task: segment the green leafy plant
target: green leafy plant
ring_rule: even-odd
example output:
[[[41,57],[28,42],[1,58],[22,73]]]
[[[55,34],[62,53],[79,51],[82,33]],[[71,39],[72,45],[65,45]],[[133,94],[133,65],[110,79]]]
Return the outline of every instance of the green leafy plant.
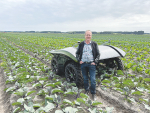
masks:
[[[14,109],[13,113],[17,113],[22,110],[21,109],[20,107],[16,107],[18,108]]]
[[[75,108],[69,106],[69,107],[64,108],[63,111],[67,113],[67,112],[71,113],[75,113],[79,110],[76,108]]]
[[[71,101],[67,99],[63,99],[63,104],[67,104],[73,106],[74,105]]]
[[[65,92],[60,89],[56,88],[52,90],[52,94],[57,93],[63,93]]]
[[[37,95],[42,96],[46,96],[48,93],[49,92],[45,89],[41,89],[37,94]]]
[[[136,91],[131,94],[133,95],[143,95],[142,92],[138,91]]]

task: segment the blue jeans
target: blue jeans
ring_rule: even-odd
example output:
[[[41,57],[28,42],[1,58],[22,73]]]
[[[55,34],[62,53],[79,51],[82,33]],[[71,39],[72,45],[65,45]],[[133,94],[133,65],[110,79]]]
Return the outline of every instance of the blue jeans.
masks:
[[[91,94],[96,94],[96,81],[95,77],[96,73],[96,66],[95,65],[91,65],[91,63],[85,63],[81,64],[81,69],[84,80],[84,86],[85,90],[88,90],[86,91],[90,90]],[[89,86],[89,78],[91,82],[91,85],[89,89]],[[89,72],[89,76],[88,74]]]

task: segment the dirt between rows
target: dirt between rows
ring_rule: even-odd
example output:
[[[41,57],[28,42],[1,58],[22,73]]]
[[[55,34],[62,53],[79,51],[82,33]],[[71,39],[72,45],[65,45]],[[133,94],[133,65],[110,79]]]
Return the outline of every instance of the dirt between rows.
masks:
[[[149,113],[148,111],[143,108],[142,111],[139,105],[133,104],[132,105],[124,102],[123,99],[120,94],[119,94],[114,91],[110,92],[108,91],[104,91],[100,89],[102,88],[98,87],[97,88],[97,97],[96,101],[97,101],[102,103],[103,104],[98,106],[104,109],[107,107],[112,107],[114,108],[112,112],[110,113]],[[12,102],[16,101],[16,99],[11,97],[11,95],[6,94],[4,90],[6,88],[5,81],[4,73],[2,69],[0,67],[0,113],[9,113],[12,108],[11,104],[9,99],[15,99],[10,101]],[[37,59],[46,65],[50,67],[50,63],[48,63],[43,60],[37,56],[36,56],[31,52],[21,47],[14,44],[17,47],[23,51],[27,54],[28,54]],[[91,94],[88,95],[91,97]],[[114,95],[115,93],[115,97]]]
[[[6,81],[3,70],[4,69],[0,68],[0,113],[10,113],[11,108],[10,99],[10,95],[7,94],[4,90],[6,87],[5,81]],[[0,62],[1,64],[1,60]]]

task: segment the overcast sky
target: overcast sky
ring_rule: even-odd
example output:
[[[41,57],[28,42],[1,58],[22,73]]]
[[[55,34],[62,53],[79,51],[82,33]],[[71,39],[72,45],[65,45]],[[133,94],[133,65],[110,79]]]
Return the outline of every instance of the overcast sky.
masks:
[[[100,31],[138,31],[143,30],[148,33],[150,33],[150,0],[0,0],[0,31],[29,31],[33,30],[34,31],[84,31],[90,29],[90,30],[99,32]]]

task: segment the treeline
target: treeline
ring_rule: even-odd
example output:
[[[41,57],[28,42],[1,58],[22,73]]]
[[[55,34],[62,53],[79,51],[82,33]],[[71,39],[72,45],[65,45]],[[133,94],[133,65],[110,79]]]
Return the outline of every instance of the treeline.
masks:
[[[138,31],[130,32],[126,31],[122,32],[122,31],[113,32],[109,31],[104,31],[106,32],[100,32],[100,34],[112,34],[116,33],[123,34],[144,34],[144,31]]]
[[[116,34],[114,33],[123,34],[144,34],[144,31],[136,31],[132,32],[126,31],[110,31],[98,32],[94,32],[93,30],[92,34]],[[84,31],[74,31],[72,32],[68,32],[66,33],[73,34],[84,34],[86,32]]]
[[[75,34],[83,34],[86,32],[84,31],[71,31],[67,32],[55,31],[0,31],[1,32],[12,32],[25,33],[62,33]],[[98,32],[92,31],[92,34],[116,34],[114,33],[119,34],[138,34],[140,35],[144,34],[144,31],[136,31],[132,32],[128,31],[108,31]]]
[[[24,31],[27,33],[61,33],[61,31]]]
[[[60,31],[0,31],[1,32],[12,32],[25,33],[63,33]]]

